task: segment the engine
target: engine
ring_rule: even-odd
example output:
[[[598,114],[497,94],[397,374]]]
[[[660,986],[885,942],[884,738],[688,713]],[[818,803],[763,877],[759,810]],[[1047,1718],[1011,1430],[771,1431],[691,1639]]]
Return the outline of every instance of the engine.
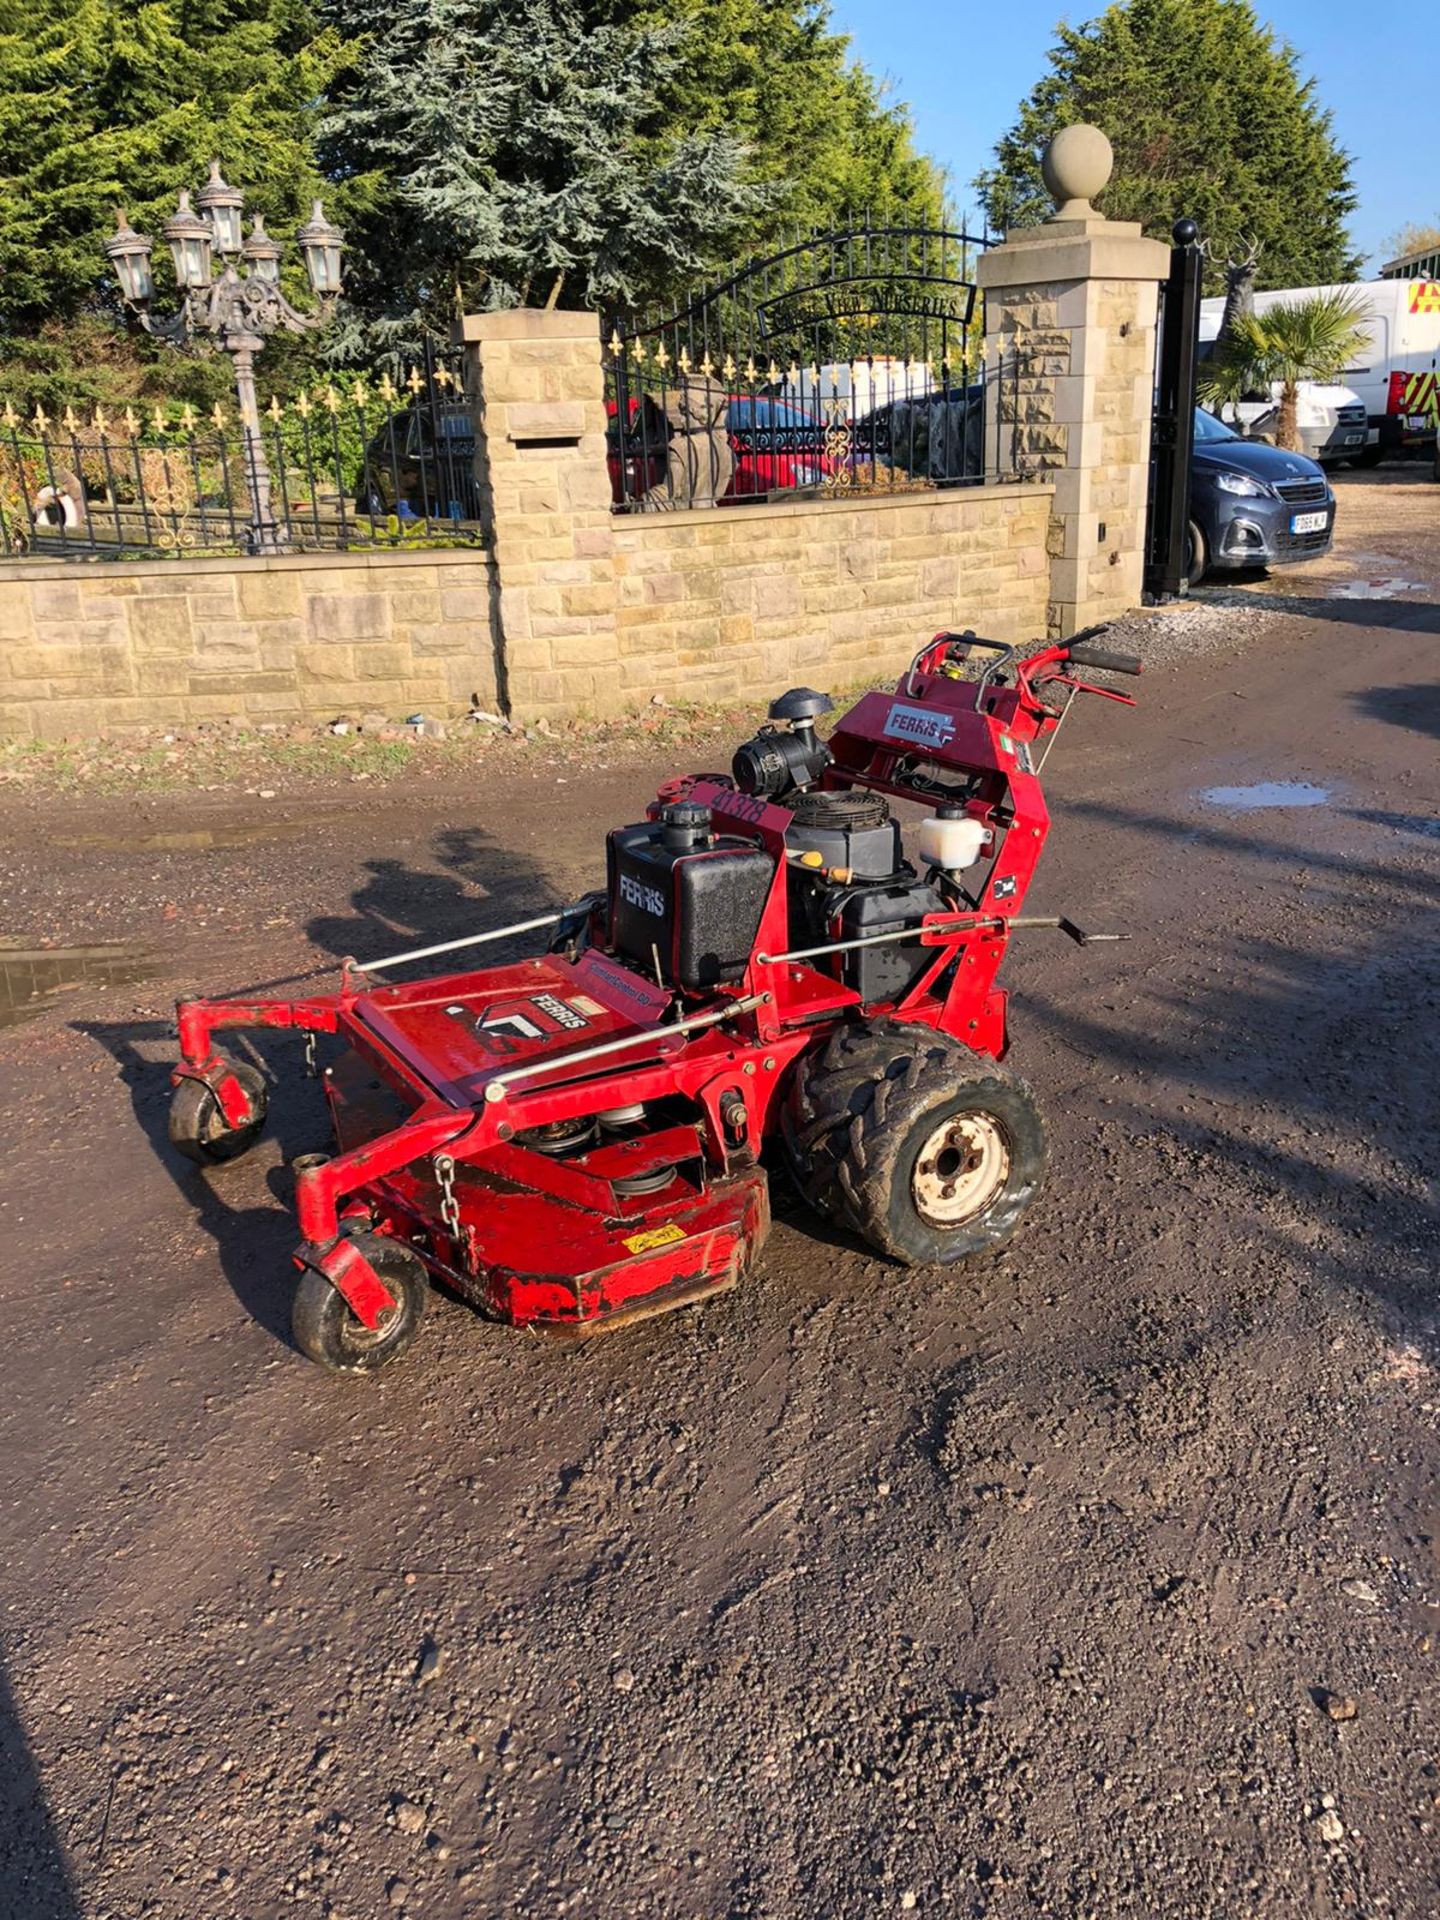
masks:
[[[946,910],[946,900],[903,859],[900,828],[883,796],[860,790],[835,792],[818,790],[784,796],[781,803],[793,811],[793,823],[786,835],[787,852],[800,856],[788,862],[791,946],[801,950],[835,941],[850,941],[916,926],[924,914]],[[934,956],[916,942],[896,942],[852,949],[818,960],[867,1001],[891,1000],[904,993]]]
[[[989,834],[958,807],[943,806],[921,828],[919,846],[925,878],[905,859],[900,826],[884,796],[864,789],[828,790],[818,785],[831,763],[830,751],[815,733],[815,719],[832,707],[828,696],[803,687],[784,694],[770,707],[769,723],[736,751],[730,780],[738,791],[776,804],[792,814],[786,835],[789,950],[801,952],[916,928],[925,915],[954,908],[955,870],[974,861]],[[693,994],[740,981],[749,962],[774,876],[774,858],[757,842],[732,829],[720,831],[710,808],[682,798],[659,807],[657,819],[613,830],[608,838],[607,945],[657,983]],[[895,1000],[909,989],[934,958],[918,941],[892,941],[813,956],[813,964],[839,978],[869,1003]]]

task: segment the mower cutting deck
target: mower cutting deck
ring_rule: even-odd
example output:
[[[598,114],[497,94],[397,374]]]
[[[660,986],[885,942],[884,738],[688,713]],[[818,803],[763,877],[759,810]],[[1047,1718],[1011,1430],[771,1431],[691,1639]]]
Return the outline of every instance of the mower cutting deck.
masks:
[[[665,786],[643,823],[610,832],[606,889],[565,912],[360,967],[345,961],[338,992],[296,1001],[181,1001],[171,1141],[201,1163],[236,1158],[264,1126],[266,1085],[256,1069],[217,1053],[214,1035],[230,1028],[286,1028],[335,1037],[342,1049],[323,1073],[337,1151],[297,1162],[296,1342],[329,1368],[368,1372],[396,1358],[414,1336],[432,1277],[500,1321],[574,1335],[698,1299],[737,1282],[763,1246],[770,1219],[761,1145],[779,1135],[801,1188],[816,1206],[906,1264],[949,1263],[1005,1240],[1035,1198],[1044,1168],[1043,1128],[1029,1088],[1006,1067],[1005,996],[993,983],[1011,931],[1040,923],[1086,939],[1071,922],[1016,919],[1049,825],[1030,747],[1057,729],[1077,690],[1127,698],[1074,678],[1073,665],[1138,673],[1138,662],[1073,641],[1022,660],[971,635],[938,635],[891,695],[867,694],[824,744],[813,727],[830,700],[800,688],[773,704],[770,725],[736,753],[732,776],[686,776]],[[544,928],[552,950],[518,963],[392,985],[381,976],[403,964]],[[917,838],[923,873],[906,859],[889,797],[929,808]],[[960,669],[975,648],[999,655],[972,681]]]

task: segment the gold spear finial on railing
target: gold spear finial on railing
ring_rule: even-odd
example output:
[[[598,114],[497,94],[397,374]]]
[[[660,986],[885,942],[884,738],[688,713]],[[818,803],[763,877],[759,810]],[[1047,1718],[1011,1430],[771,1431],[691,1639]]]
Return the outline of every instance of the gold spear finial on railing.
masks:
[[[327,383],[322,394],[322,400],[326,409],[332,416],[338,413],[341,403],[340,395],[334,385]]]
[[[283,409],[277,394],[272,394],[267,411],[269,418],[277,426],[283,417]]]
[[[109,421],[102,405],[97,404],[94,409],[92,420],[92,429],[99,440],[103,441],[106,437],[109,425]]]
[[[388,372],[382,373],[379,389],[380,397],[387,407],[392,406],[397,397],[397,391]]]
[[[368,394],[363,379],[357,378],[352,386],[351,393],[352,402],[356,409],[363,412],[368,404]]]
[[[691,364],[687,349],[682,347],[677,358],[677,370],[683,376],[688,376],[691,371]]]
[[[182,407],[180,419],[181,430],[187,434],[193,434],[197,423],[197,418],[194,408],[190,403],[186,402]]]
[[[626,348],[626,344],[616,328],[612,330],[612,334],[608,346],[608,350],[613,357],[618,358],[624,355]]]
[[[714,366],[707,352],[700,365],[699,371],[703,379],[708,382],[712,379],[715,371]]]
[[[781,377],[780,370],[772,357],[769,362],[766,374],[766,381],[770,384],[777,383]]]
[[[295,408],[302,418],[307,421],[313,409],[308,393],[302,389],[295,402]]]
[[[63,409],[62,418],[62,423],[67,433],[73,437],[78,431],[78,420],[71,405],[67,404]]]
[[[733,384],[737,367],[732,355],[727,352],[726,358],[721,367],[721,373],[727,387]]]
[[[7,399],[4,406],[3,413],[0,417],[7,428],[13,431],[19,424],[19,416],[16,412],[11,402]]]
[[[405,384],[416,398],[424,391],[425,381],[417,366],[412,368]]]
[[[138,416],[133,408],[127,404],[123,417],[123,421],[127,437],[134,439],[138,432],[140,424]],[[157,407],[157,416],[159,411]]]
[[[657,344],[654,354],[655,364],[662,374],[669,363],[669,358],[666,351],[663,338]]]
[[[217,432],[223,434],[227,425],[227,416],[223,405],[217,401],[211,411],[211,419]]]
[[[758,379],[758,370],[752,356],[747,356],[743,371],[746,382],[753,385]]]
[[[161,434],[168,430],[168,422],[163,407],[157,401],[152,408],[152,429],[157,434]],[[138,421],[131,410],[127,408],[127,426],[132,435],[138,430]]]
[[[41,404],[37,403],[34,410],[33,421],[38,432],[43,436],[51,423]]]
[[[455,377],[449,368],[442,365],[436,367],[434,377],[437,384],[443,389],[447,389],[456,383]]]

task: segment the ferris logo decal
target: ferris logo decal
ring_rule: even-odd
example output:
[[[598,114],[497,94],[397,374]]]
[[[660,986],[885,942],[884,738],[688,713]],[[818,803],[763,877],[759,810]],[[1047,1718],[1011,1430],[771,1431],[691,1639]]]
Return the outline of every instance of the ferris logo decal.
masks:
[[[531,1005],[568,1030],[584,1029],[588,1024],[587,1020],[573,1007],[552,994],[543,993],[533,996]]]
[[[628,874],[622,872],[619,879],[621,897],[628,903],[653,916],[664,917],[665,903],[662,891],[657,887],[645,884]]]
[[[895,703],[882,730],[886,736],[941,748],[951,740],[955,730],[955,720],[950,714]]]

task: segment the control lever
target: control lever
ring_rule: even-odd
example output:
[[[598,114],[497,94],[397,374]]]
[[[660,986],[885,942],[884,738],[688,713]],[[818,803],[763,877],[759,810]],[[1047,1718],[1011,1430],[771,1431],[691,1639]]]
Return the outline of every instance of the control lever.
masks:
[[[1011,931],[1049,929],[1058,930],[1082,947],[1094,944],[1127,940],[1132,937],[1129,933],[1087,932],[1066,916],[1021,916],[1010,920],[1006,923]]]

